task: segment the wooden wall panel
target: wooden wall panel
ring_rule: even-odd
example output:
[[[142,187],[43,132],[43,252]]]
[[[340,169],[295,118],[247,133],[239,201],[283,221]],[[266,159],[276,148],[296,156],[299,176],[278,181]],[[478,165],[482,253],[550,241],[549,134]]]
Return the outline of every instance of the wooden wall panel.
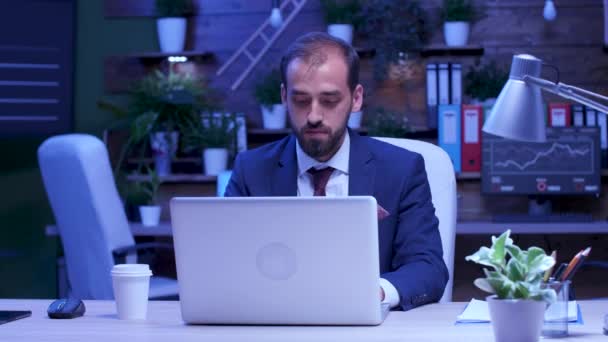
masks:
[[[587,88],[594,91],[605,91],[608,87],[608,60],[601,48],[603,41],[602,0],[562,0],[556,3],[558,14],[556,21],[548,23],[542,17],[543,1],[515,0],[475,0],[476,6],[484,11],[485,17],[472,26],[470,42],[484,47],[486,53],[481,57],[454,57],[428,58],[419,62],[451,61],[461,63],[465,74],[472,66],[495,60],[507,70],[510,66],[512,55],[518,53],[530,53],[560,68],[561,81]],[[188,48],[216,53],[217,68],[232,54],[269,15],[270,0],[196,0],[196,15],[189,20]],[[228,88],[246,66],[246,61],[239,61],[220,77],[214,77],[206,67],[207,77],[211,77],[211,84],[225,94],[225,105],[228,109],[247,113],[250,127],[258,127],[261,123],[259,109],[251,94],[255,81],[272,68],[277,66],[282,52],[295,38],[306,32],[325,29],[319,0],[309,0],[301,13],[289,26],[256,69],[237,91],[232,91]],[[371,59],[362,61],[361,79],[367,87],[369,107],[382,105],[391,110],[404,112],[415,125],[425,125],[425,97],[424,82],[414,80],[406,84],[389,86],[375,84],[372,78]],[[105,14],[109,17],[134,16],[153,16],[153,0],[105,0]],[[440,0],[428,0],[419,2],[428,13],[429,25],[434,31],[429,43],[443,44],[443,30],[439,18]],[[546,95],[546,100],[553,101],[558,98],[553,95]],[[543,76],[554,78],[549,69]]]
[[[485,53],[480,57],[431,57],[417,61],[422,68],[426,62],[456,62],[462,64],[464,74],[474,66],[494,61],[508,70],[513,54],[530,53],[560,68],[561,81],[608,95],[608,57],[602,50],[603,40],[603,0],[556,0],[557,18],[554,22],[546,22],[542,16],[544,0],[474,0],[477,7],[485,9],[485,17],[472,26],[470,42],[484,47]],[[255,81],[272,68],[277,67],[282,53],[289,43],[305,32],[326,29],[318,0],[309,0],[303,12],[294,20],[258,66],[238,90],[232,91],[228,88],[247,64],[241,60],[220,77],[215,77],[214,72],[250,35],[270,13],[270,0],[197,0],[196,15],[189,20],[188,49],[214,52],[216,64],[196,69],[208,77],[212,85],[224,93],[224,105],[229,110],[247,113],[249,127],[262,127],[259,107],[252,95]],[[424,126],[426,121],[424,76],[414,78],[404,84],[376,83],[372,75],[372,59],[362,59],[361,81],[366,87],[366,107],[382,106],[405,113],[413,125]],[[528,199],[520,196],[506,197],[480,196],[479,180],[459,181],[458,190],[459,220],[490,220],[492,213],[526,212]],[[154,16],[153,0],[105,0],[105,17]],[[555,203],[556,209],[563,208],[585,212],[591,206],[596,219],[604,219],[608,214],[608,199],[602,196],[597,200],[591,201],[587,198],[563,198]],[[442,0],[422,0],[421,4],[427,11],[433,32],[429,43],[442,45],[444,41],[439,11]],[[145,72],[125,60],[118,64],[121,68],[110,70],[110,79]],[[545,101],[558,101],[563,99],[544,93]],[[542,75],[553,80],[553,72],[548,68]],[[355,37],[355,47],[360,41]]]
[[[194,34],[194,48],[198,50],[228,51],[232,52],[242,45],[262,23],[268,17],[269,13],[258,13],[245,13],[226,15],[206,15],[195,17],[193,21],[196,28]],[[293,41],[295,35],[299,35],[305,32],[325,29],[322,18],[318,12],[302,11],[291,23],[282,34],[280,40],[272,47],[275,49],[281,49],[286,46],[285,42]]]

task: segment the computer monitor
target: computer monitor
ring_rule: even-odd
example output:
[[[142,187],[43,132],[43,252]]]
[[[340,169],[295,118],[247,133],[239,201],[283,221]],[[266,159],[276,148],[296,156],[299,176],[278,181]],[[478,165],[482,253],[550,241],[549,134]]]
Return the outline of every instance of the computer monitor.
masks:
[[[484,133],[482,137],[482,171],[481,175],[482,193],[488,195],[527,195],[534,200],[530,204],[530,213],[537,213],[537,216],[550,216],[550,201],[545,200],[562,195],[598,195],[601,190],[601,159],[599,129],[595,127],[552,127],[547,129],[547,141],[543,143],[524,142],[511,140]],[[538,206],[543,207],[544,202],[548,202],[544,212],[538,212]],[[499,219],[499,221],[512,221],[508,219]]]

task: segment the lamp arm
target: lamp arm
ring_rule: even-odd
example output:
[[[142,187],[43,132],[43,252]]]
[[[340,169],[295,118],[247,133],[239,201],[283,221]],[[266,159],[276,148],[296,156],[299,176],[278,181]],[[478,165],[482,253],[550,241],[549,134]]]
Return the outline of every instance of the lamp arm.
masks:
[[[579,103],[590,107],[604,113],[608,113],[608,106],[589,98],[590,97],[594,97],[602,100],[608,102],[608,97],[592,92],[573,86],[562,83],[554,83],[550,81],[532,76],[526,75],[522,78],[524,82],[537,86],[544,90],[565,98],[570,99]]]

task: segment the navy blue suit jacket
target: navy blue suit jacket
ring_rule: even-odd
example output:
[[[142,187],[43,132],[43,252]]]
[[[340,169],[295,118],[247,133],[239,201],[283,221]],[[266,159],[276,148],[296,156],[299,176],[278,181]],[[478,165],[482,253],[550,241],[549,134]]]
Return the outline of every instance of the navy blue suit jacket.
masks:
[[[348,191],[349,195],[367,195],[374,196],[379,204],[391,214],[379,222],[379,247],[381,276],[393,284],[399,293],[401,309],[406,310],[428,303],[438,301],[441,297],[448,279],[448,272],[442,257],[442,249],[438,226],[438,220],[435,215],[423,159],[419,154],[349,131],[351,139],[349,167],[349,180]],[[293,134],[281,140],[252,150],[240,153],[236,159],[232,176],[225,192],[225,196],[297,196],[297,174],[296,139]]]

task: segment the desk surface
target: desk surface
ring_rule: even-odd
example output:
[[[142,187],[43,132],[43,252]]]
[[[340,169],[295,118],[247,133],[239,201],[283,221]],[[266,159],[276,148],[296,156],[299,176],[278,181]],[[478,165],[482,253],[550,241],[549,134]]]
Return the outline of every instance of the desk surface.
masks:
[[[32,310],[32,317],[9,323],[0,327],[0,340],[13,341],[101,341],[105,342],[138,341],[301,341],[493,341],[491,324],[454,324],[456,317],[464,308],[465,303],[452,303],[427,305],[407,312],[391,312],[384,323],[377,327],[296,327],[274,326],[186,326],[181,320],[179,303],[174,301],[150,301],[148,319],[140,322],[118,320],[115,314],[114,301],[85,301],[87,311],[84,317],[71,320],[51,320],[46,315],[46,309],[51,300],[0,300],[0,310]],[[606,336],[602,335],[602,316],[608,312],[608,301],[580,301],[585,325],[570,325],[570,337],[562,340],[589,341],[606,341]]]
[[[482,222],[457,222],[456,233],[460,235],[471,234],[492,234],[499,235],[508,228],[512,230],[512,234],[608,234],[608,221],[598,221],[586,223],[504,223]],[[132,222],[130,225],[134,236],[171,236],[172,234],[170,222],[161,222],[158,226],[146,227],[139,223]],[[57,227],[53,225],[45,226],[45,234],[48,236],[54,236],[58,235]]]

